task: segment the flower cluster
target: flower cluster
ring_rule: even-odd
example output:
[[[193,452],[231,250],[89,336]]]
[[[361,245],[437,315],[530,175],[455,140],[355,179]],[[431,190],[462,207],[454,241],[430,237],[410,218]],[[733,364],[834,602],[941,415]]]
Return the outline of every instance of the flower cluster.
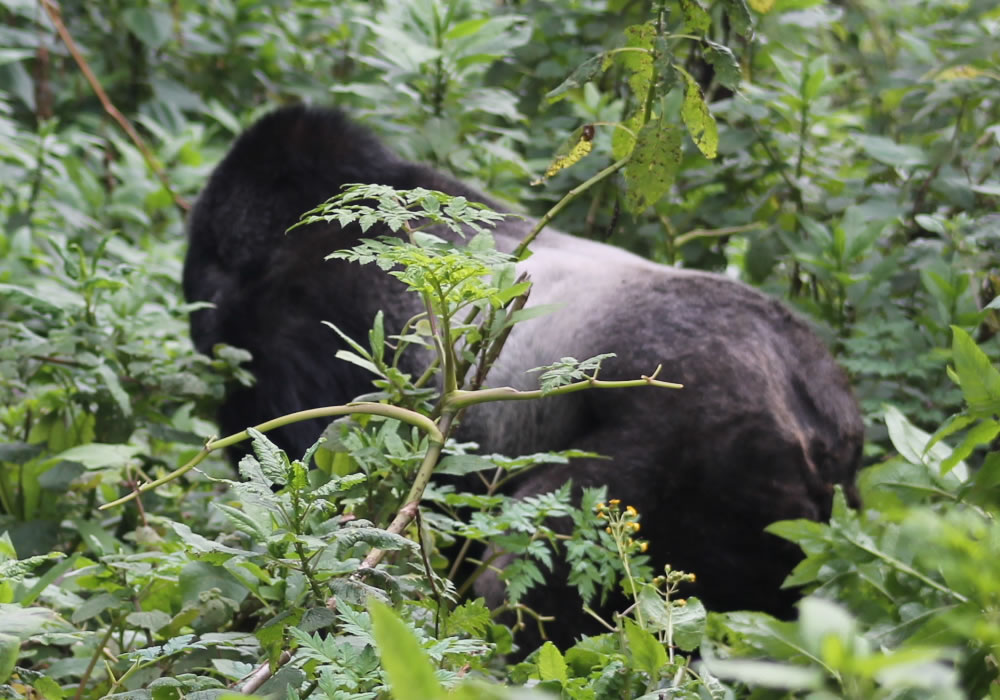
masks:
[[[605,531],[613,537],[620,551],[624,553],[645,553],[648,548],[648,541],[635,539],[635,535],[640,529],[639,514],[633,506],[627,506],[622,510],[620,499],[612,499],[607,503],[599,503],[594,507],[598,518],[608,522]]]

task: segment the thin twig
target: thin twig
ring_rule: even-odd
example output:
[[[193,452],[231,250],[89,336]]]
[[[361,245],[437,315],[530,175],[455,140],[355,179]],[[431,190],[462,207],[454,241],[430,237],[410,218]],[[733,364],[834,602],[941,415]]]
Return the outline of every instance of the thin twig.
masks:
[[[268,663],[264,663],[256,669],[254,671],[240,688],[241,694],[247,695],[251,695],[274,675]],[[287,651],[283,651],[276,662],[274,671],[276,671],[289,662],[292,657],[291,653]]]
[[[167,191],[182,214],[186,214],[190,209],[190,204],[174,191],[164,171],[130,121],[121,114],[111,101],[80,51],[72,36],[62,21],[58,7],[50,0],[39,0],[52,22],[58,34],[68,49],[105,110],[123,129],[141,153],[148,166]]]

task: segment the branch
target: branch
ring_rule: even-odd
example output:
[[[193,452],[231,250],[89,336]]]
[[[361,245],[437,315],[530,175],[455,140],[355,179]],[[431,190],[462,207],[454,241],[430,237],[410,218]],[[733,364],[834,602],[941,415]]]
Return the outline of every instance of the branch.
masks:
[[[258,431],[263,433],[287,425],[316,418],[361,414],[378,415],[397,420],[418,427],[430,436],[432,446],[436,443],[444,444],[444,434],[430,418],[411,410],[384,404],[360,402],[351,404],[325,407],[296,412],[253,426]],[[179,477],[192,469],[205,459],[211,452],[237,444],[249,438],[247,430],[219,439],[210,439],[199,453],[186,464],[174,471],[154,481],[143,484],[128,495],[100,506],[100,510],[106,510],[133,500],[142,493],[156,488]]]
[[[587,180],[572,189],[540,219],[532,230],[518,245],[513,252],[514,258],[521,259],[527,249],[539,234],[552,220],[557,215],[572,201],[578,196],[591,187],[624,167],[628,163],[631,154],[602,170]]]
[[[264,663],[252,672],[248,679],[240,688],[241,695],[251,695],[273,676],[269,663]],[[287,651],[283,651],[279,657],[275,665],[275,671],[290,661],[292,657],[291,653]]]
[[[410,490],[405,499],[404,504],[386,530],[394,534],[401,534],[416,517],[420,501],[440,458],[445,438],[449,433],[454,416],[454,412],[447,412],[442,416],[439,431],[440,439],[431,438],[430,444],[420,467],[417,472]],[[353,576],[358,576],[363,570],[374,568],[385,555],[385,551],[380,549],[372,549],[362,562]]]
[[[683,389],[683,384],[662,381],[655,378],[662,369],[659,365],[651,376],[644,375],[634,380],[616,380],[612,381],[600,380],[593,377],[558,387],[549,391],[535,390],[525,391],[507,387],[470,391],[454,391],[446,397],[446,404],[453,409],[462,409],[472,405],[493,401],[528,400],[567,394],[589,389],[608,389],[650,386],[673,389]]]
[[[54,5],[53,0],[39,0],[54,25],[57,32],[71,54],[107,113],[118,123],[141,153],[147,165],[170,195],[182,214],[186,214],[190,208],[190,204],[175,193],[165,173],[141,137],[127,118],[123,116],[111,101],[80,51],[73,38],[61,20],[59,9]]]

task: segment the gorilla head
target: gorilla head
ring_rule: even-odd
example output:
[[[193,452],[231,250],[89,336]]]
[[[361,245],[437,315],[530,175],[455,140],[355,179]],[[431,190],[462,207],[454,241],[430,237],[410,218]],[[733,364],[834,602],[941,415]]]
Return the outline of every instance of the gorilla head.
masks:
[[[564,356],[588,357],[605,352],[618,353],[602,370],[603,379],[633,379],[662,364],[662,378],[686,385],[682,392],[651,389],[582,392],[540,401],[487,404],[468,409],[460,437],[478,441],[486,452],[521,454],[574,447],[612,457],[538,469],[515,486],[515,496],[551,491],[572,477],[576,486],[607,485],[609,496],[639,508],[654,564],[696,572],[698,593],[711,609],[754,608],[786,615],[793,596],[779,586],[799,558],[795,547],[763,532],[765,525],[783,518],[828,518],[834,485],[841,484],[851,493],[862,446],[862,422],[844,374],[808,326],[773,299],[724,276],[657,265],[613,247],[547,230],[535,241],[532,256],[520,264],[533,280],[530,304],[565,303],[558,312],[517,326],[489,377],[490,385],[535,388],[525,371]],[[360,234],[333,224],[309,226],[286,236],[284,232],[305,212],[350,183],[379,183],[402,189],[423,187],[490,203],[484,196],[431,169],[403,161],[338,111],[300,107],[283,108],[261,119],[239,138],[212,175],[190,217],[190,246],[183,273],[186,299],[214,304],[192,315],[192,335],[199,350],[208,353],[219,341],[250,350],[256,385],[231,389],[218,416],[226,435],[289,412],[348,401],[370,389],[370,376],[355,365],[333,359],[342,342],[320,322],[331,321],[353,338],[364,338],[376,310],[384,309],[387,332],[397,332],[420,308],[398,283],[374,267],[323,259],[330,251],[351,245]],[[578,607],[555,582],[529,601],[534,608],[560,617],[556,640],[565,643],[583,629]],[[274,432],[271,438],[293,455],[301,455],[325,427],[317,422],[295,424]],[[511,251],[530,225],[505,222],[495,234],[499,249]]]

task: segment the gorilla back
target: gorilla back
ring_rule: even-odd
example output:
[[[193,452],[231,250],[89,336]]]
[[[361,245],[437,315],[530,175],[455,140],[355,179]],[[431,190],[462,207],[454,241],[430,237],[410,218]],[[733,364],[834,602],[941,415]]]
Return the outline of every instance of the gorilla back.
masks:
[[[547,230],[535,241],[532,256],[521,265],[533,281],[530,304],[565,303],[558,312],[516,327],[489,378],[490,385],[535,388],[524,371],[565,356],[587,357],[607,351],[618,354],[602,368],[602,379],[632,379],[663,365],[661,378],[684,383],[684,391],[645,389],[584,392],[532,402],[488,404],[469,409],[461,437],[478,441],[485,451],[518,454],[577,447],[612,457],[538,469],[515,487],[519,496],[551,490],[572,476],[576,485],[608,485],[609,495],[640,510],[654,563],[696,572],[699,595],[714,609],[755,608],[786,615],[793,597],[779,586],[799,558],[795,547],[763,532],[765,525],[782,518],[828,518],[835,484],[851,493],[862,446],[862,422],[845,376],[808,326],[775,300],[724,276],[662,266],[609,246]],[[322,260],[332,250],[350,245],[360,234],[333,224],[312,226],[284,235],[300,215],[351,182],[376,183],[407,189],[420,186],[487,202],[486,198],[440,172],[399,159],[363,129],[335,110],[291,107],[268,114],[241,136],[214,172],[190,217],[190,246],[183,273],[186,298],[215,304],[192,315],[192,334],[199,350],[207,353],[220,341],[250,350],[256,385],[231,389],[218,416],[222,431],[228,434],[288,412],[347,401],[369,390],[371,380],[359,367],[333,359],[342,342],[320,322],[331,321],[352,337],[363,338],[377,309],[385,311],[387,332],[396,332],[419,308],[397,282],[374,267]],[[321,423],[301,423],[273,433],[277,444],[299,456],[324,429]],[[498,248],[512,250],[529,225],[505,222],[496,233]],[[581,617],[554,588],[550,607],[576,620]]]

